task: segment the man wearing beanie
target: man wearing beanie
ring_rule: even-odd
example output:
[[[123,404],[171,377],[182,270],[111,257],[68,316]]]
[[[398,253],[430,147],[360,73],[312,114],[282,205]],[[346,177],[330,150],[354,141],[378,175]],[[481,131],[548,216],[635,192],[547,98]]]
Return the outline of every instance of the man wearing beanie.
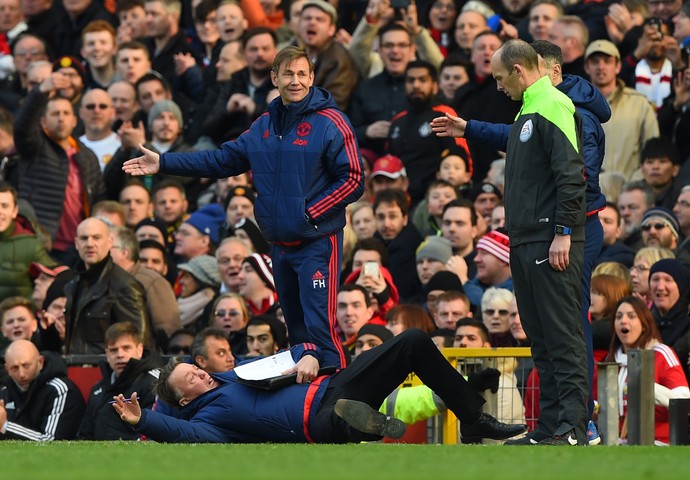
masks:
[[[250,243],[253,251],[257,253],[269,255],[270,245],[266,240],[258,227],[253,220],[245,218],[241,218],[238,223],[234,225],[235,235],[243,239],[243,241]]]
[[[129,133],[122,135],[122,145],[105,168],[103,173],[107,186],[108,198],[118,199],[120,193],[125,186],[130,176],[123,173],[122,166],[125,161],[137,155],[138,151],[138,146],[143,144],[147,147],[161,154],[167,152],[190,152],[194,149],[186,143],[183,136],[184,120],[181,108],[171,99],[160,99],[152,106],[147,117],[148,130],[151,136],[151,141],[147,142],[146,133],[142,125],[130,129]],[[146,176],[141,181],[147,189],[153,190],[158,182],[167,179],[173,179],[181,184],[185,190],[186,197],[189,202],[189,211],[196,210],[196,200],[202,189],[200,179],[187,176],[170,176],[158,174],[154,176]]]
[[[67,98],[76,107],[80,102],[86,81],[86,71],[82,63],[74,57],[65,55],[57,59],[53,64],[53,72],[58,72],[65,76],[68,80],[68,85],[58,90],[58,94],[62,97]]]
[[[435,318],[438,298],[441,294],[447,291],[456,291],[464,294],[464,290],[462,282],[456,274],[450,271],[442,270],[433,275],[424,288],[426,306],[431,318]]]
[[[672,250],[676,249],[679,243],[680,235],[680,228],[675,214],[670,210],[664,207],[652,207],[646,211],[643,217],[641,225],[643,247],[648,247],[653,246],[667,248]]]
[[[437,272],[446,270],[446,264],[452,255],[452,248],[449,240],[443,237],[433,236],[428,236],[419,246],[416,251],[416,260],[418,277],[423,287],[426,286],[429,281]]]
[[[357,356],[364,352],[376,347],[393,337],[392,332],[385,327],[380,325],[370,324],[364,324],[357,333],[354,351],[354,356]]]
[[[252,316],[265,314],[273,311],[278,298],[274,281],[271,258],[263,254],[253,253],[244,260],[242,267],[238,275],[239,293],[245,300]]]
[[[249,129],[234,141],[225,143],[218,150],[182,154],[166,153],[161,155],[144,147],[140,148],[143,155],[125,162],[123,168],[126,173],[134,175],[153,175],[160,171],[169,174],[221,178],[238,175],[251,169],[258,196],[255,205],[255,218],[266,239],[272,243],[273,266],[280,299],[291,341],[313,343],[325,351],[321,366],[345,366],[345,355],[336,333],[336,299],[341,262],[346,206],[361,197],[364,189],[363,167],[353,129],[347,117],[338,109],[329,92],[314,86],[314,65],[303,49],[287,47],[278,53],[273,63],[271,79],[281,95],[268,106],[268,113],[258,118]],[[317,372],[318,366],[311,356],[300,361],[296,369]]]
[[[463,285],[466,293],[473,305],[481,305],[481,300],[484,293],[489,287],[501,288],[513,291],[513,286],[510,268],[510,250],[509,239],[503,229],[497,229],[486,234],[477,242],[475,261],[477,272],[476,276]]]
[[[687,268],[679,261],[675,259],[662,259],[653,264],[649,272],[650,291],[653,303],[651,310],[662,337],[663,343],[673,348],[679,358],[687,379],[690,374],[690,369],[688,364],[690,351],[690,319],[688,315],[688,305],[690,301],[688,297],[688,290],[690,279]]]
[[[219,244],[221,229],[225,220],[225,213],[220,205],[216,204],[209,204],[190,215],[180,226],[175,234],[175,246],[174,253],[185,260],[188,260],[199,255],[212,255],[215,251],[215,247]]]

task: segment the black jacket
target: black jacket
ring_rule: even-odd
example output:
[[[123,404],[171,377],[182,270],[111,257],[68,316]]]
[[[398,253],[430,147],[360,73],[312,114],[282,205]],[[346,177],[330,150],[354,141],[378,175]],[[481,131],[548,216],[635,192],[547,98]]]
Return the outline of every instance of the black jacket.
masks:
[[[131,359],[120,375],[113,380],[113,372],[106,360],[100,363],[103,379],[92,388],[89,397],[84,418],[80,428],[78,438],[88,440],[137,440],[140,436],[131,429],[128,424],[122,422],[110,403],[114,395],[123,394],[126,398],[130,398],[133,392],[137,392],[138,401],[142,408],[152,408],[156,397],[152,391],[152,385],[158,377],[158,369],[161,365],[160,359],[146,350],[141,360]]]
[[[360,148],[370,148],[380,155],[384,154],[386,139],[371,139],[366,136],[366,129],[376,121],[385,120],[390,121],[400,112],[407,109],[407,101],[404,75],[394,77],[385,71],[369,79],[360,81],[354,93],[350,106],[349,116],[355,132]]]
[[[8,426],[5,434],[0,434],[0,439],[14,439],[38,441],[65,440],[75,439],[85,409],[83,397],[77,386],[67,378],[67,367],[60,356],[53,352],[42,352],[45,360],[42,370],[26,392],[22,392],[12,379],[7,376],[0,390],[0,398],[4,400],[8,416]]]
[[[404,227],[396,238],[390,241],[385,241],[377,231],[373,236],[380,240],[385,244],[389,254],[388,268],[400,295],[401,300],[406,300],[417,295],[422,288],[416,269],[416,250],[423,239],[417,230],[411,223]]]
[[[38,221],[54,239],[61,220],[69,169],[69,160],[64,149],[48,137],[40,126],[41,111],[45,107],[48,97],[36,87],[27,96],[14,122],[14,136],[16,148],[21,158],[19,197],[27,200],[34,208]],[[84,192],[83,214],[87,218],[90,214],[90,207],[96,202],[105,198],[105,186],[98,161],[94,153],[75,138],[78,151],[75,156]]]
[[[690,303],[687,297],[688,292],[686,290],[685,295],[681,290],[681,297],[671,309],[663,316],[656,306],[652,306],[651,311],[661,334],[663,343],[671,347],[678,356],[686,376],[686,379],[690,374],[690,368],[688,364],[690,355],[690,319],[688,315],[688,304]]]
[[[146,341],[150,333],[147,329],[148,321],[145,304],[143,287],[136,279],[114,263],[109,254],[102,262],[88,270],[81,270],[78,276],[68,282],[64,289],[67,296],[65,354],[87,354],[96,355],[103,354],[105,350],[104,335],[109,326],[117,322],[130,321],[138,328]]]

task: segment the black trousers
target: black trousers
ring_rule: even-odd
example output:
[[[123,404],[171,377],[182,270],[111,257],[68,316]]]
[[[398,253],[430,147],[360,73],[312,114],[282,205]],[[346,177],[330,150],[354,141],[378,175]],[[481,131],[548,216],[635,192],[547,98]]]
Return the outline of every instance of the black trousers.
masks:
[[[572,242],[570,252],[570,264],[564,272],[555,271],[544,259],[548,259],[551,242],[537,242],[511,247],[510,260],[514,289],[523,327],[532,344],[532,356],[540,378],[540,413],[536,430],[544,436],[562,435],[574,428],[580,444],[586,442],[586,425],[589,418],[587,406],[588,392],[587,363],[585,343],[580,315],[581,297],[581,275],[584,253],[584,242]]]
[[[336,400],[343,398],[361,401],[378,410],[387,396],[404,381],[409,374],[414,372],[424,384],[433,390],[455,414],[461,422],[473,423],[477,418],[485,401],[449,363],[434,344],[427,334],[417,329],[410,329],[374,348],[363,353],[354,360],[351,365],[335,374],[329,384],[310,431],[314,441],[326,443],[341,443],[377,439],[381,438],[365,434],[352,429],[333,413]]]

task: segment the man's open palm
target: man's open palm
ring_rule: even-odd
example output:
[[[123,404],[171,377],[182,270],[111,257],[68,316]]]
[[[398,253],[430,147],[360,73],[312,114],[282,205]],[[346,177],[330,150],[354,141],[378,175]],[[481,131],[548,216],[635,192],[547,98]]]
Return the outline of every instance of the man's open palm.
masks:
[[[151,175],[157,173],[160,169],[160,154],[148,149],[141,144],[138,147],[143,154],[142,156],[131,159],[125,162],[124,163],[122,168],[125,173],[135,176]]]

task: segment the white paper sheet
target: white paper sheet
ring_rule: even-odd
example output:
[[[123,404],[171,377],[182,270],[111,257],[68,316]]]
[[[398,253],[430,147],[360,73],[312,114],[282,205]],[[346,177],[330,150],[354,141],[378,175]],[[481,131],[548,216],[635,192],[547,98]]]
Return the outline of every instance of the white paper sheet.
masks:
[[[234,371],[239,377],[245,380],[262,380],[279,376],[285,371],[291,369],[296,365],[289,350],[284,351],[284,352],[236,367]]]

